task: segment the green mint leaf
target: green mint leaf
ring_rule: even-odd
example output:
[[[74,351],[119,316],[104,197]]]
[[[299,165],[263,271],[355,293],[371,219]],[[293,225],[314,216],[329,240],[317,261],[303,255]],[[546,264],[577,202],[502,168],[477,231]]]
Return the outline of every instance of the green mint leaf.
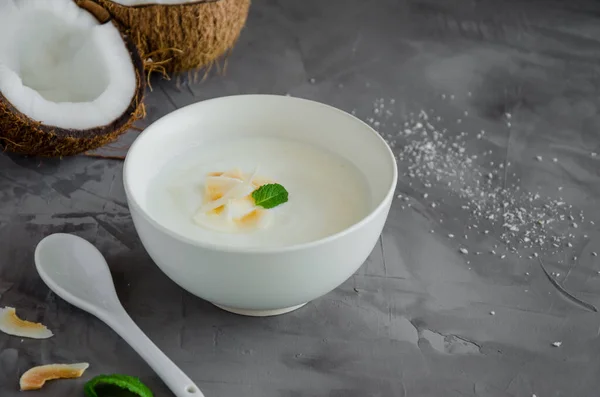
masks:
[[[266,209],[270,209],[282,204],[288,201],[288,192],[282,185],[274,183],[276,184],[266,184],[260,187],[251,193],[256,205],[262,207]]]
[[[84,389],[85,395],[88,397],[113,397],[115,391],[130,392],[127,394],[143,397],[153,397],[152,391],[137,378],[132,376],[117,374],[113,374],[111,375],[100,375],[92,379],[85,384]]]

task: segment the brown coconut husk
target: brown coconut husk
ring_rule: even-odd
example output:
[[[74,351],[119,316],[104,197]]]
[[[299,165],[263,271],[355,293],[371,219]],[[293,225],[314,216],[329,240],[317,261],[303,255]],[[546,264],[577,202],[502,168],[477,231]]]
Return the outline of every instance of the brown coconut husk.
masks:
[[[175,5],[158,5],[122,6],[110,0],[94,0],[109,11],[115,20],[125,27],[137,45],[146,61],[147,71],[158,71],[167,76],[182,72],[191,72],[195,78],[200,70],[208,70],[233,48],[245,24],[250,6],[250,0],[200,0],[194,3]]]
[[[0,143],[5,150],[19,154],[47,157],[60,157],[78,154],[100,147],[115,140],[130,128],[133,122],[145,116],[145,108],[143,104],[143,100],[145,89],[144,64],[137,48],[129,36],[121,33],[132,60],[136,73],[136,89],[135,94],[129,106],[121,117],[109,124],[91,129],[81,130],[68,129],[45,125],[40,122],[31,119],[17,109],[0,93]],[[102,23],[111,23],[109,14],[101,10],[97,5],[92,3],[88,0],[78,0],[77,4],[91,13]]]

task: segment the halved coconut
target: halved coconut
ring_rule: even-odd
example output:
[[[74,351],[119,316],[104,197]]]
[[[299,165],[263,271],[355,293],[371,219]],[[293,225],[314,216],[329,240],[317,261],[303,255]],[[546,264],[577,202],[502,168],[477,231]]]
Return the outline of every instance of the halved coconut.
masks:
[[[142,101],[144,92],[143,63],[133,42],[126,36],[122,35],[116,25],[111,22],[109,14],[96,4],[85,0],[80,2],[84,10],[71,0],[1,0],[0,5],[0,37],[6,38],[0,42],[0,143],[8,150],[28,155],[61,156],[77,154],[106,144],[128,129],[144,112]]]
[[[210,68],[214,62],[224,55],[234,46],[246,21],[251,0],[94,0],[108,10],[117,21],[129,30],[143,56],[148,62],[148,70],[159,68],[169,74],[198,69],[204,67]]]

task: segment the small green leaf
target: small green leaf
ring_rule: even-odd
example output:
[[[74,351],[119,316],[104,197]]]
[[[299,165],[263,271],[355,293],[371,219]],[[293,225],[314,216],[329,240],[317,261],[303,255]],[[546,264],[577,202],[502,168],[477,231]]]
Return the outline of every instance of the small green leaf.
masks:
[[[84,389],[85,395],[88,397],[112,397],[113,393],[108,394],[106,391],[118,389],[129,392],[133,395],[141,397],[153,397],[152,391],[137,378],[132,376],[116,374],[110,375],[100,375],[92,379],[85,384]]]
[[[260,187],[253,192],[252,193],[252,197],[254,200],[256,205],[262,207],[266,209],[270,209],[282,204],[288,201],[288,192],[282,185],[274,183],[276,184],[266,184]]]

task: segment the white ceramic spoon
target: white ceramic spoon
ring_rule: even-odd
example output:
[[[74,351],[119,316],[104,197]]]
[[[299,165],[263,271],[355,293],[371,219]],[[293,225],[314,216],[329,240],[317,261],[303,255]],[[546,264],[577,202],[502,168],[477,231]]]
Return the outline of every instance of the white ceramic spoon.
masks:
[[[68,302],[94,315],[104,322],[125,340],[151,367],[177,397],[205,397],[196,385],[145,335],[124,310],[117,296],[108,266],[102,254],[89,242],[77,236],[68,234],[53,234],[43,239],[38,245],[35,252],[35,262],[38,273],[51,290]]]

